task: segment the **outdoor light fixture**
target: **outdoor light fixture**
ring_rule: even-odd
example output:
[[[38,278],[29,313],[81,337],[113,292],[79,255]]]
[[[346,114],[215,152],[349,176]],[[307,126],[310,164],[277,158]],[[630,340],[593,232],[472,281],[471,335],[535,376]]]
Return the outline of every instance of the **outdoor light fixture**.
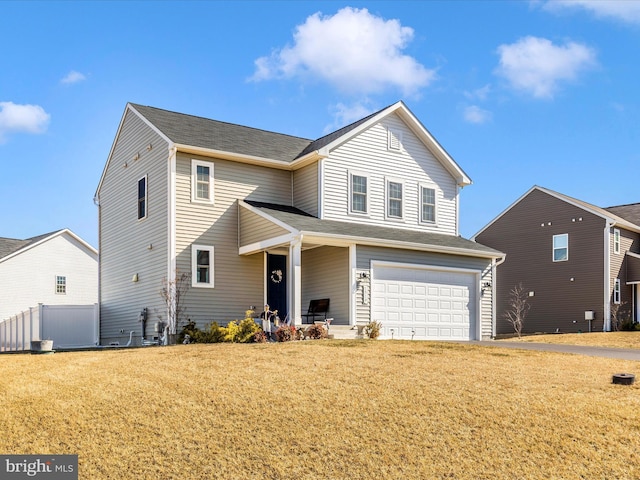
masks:
[[[139,278],[137,273],[135,274],[134,274],[132,278],[132,282],[136,283],[137,281],[138,283]]]

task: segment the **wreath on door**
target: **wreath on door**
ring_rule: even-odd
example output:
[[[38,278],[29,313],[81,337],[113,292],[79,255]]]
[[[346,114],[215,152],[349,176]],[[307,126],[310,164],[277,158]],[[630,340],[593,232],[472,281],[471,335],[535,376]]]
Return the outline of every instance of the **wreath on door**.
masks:
[[[283,278],[283,274],[282,269],[272,270],[270,278],[272,282],[277,284],[282,282]]]

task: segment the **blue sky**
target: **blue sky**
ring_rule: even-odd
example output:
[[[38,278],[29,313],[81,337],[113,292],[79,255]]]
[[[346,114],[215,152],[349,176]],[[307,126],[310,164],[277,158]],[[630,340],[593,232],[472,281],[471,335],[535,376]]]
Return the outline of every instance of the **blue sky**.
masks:
[[[460,233],[469,238],[535,184],[605,207],[640,202],[640,1],[457,1],[399,1],[345,2],[323,1],[73,2],[0,2],[0,51],[3,59],[0,77],[0,237],[25,238],[67,227],[97,248],[98,213],[93,197],[126,103],[138,103],[313,139],[402,99],[474,181],[461,192]]]

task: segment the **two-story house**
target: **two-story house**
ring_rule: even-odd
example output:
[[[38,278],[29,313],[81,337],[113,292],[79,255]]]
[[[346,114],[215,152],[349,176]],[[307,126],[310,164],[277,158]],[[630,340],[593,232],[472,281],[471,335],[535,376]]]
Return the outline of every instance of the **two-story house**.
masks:
[[[511,306],[510,291],[520,282],[524,288],[530,309],[525,319],[523,333],[545,332],[610,331],[616,322],[626,318],[637,321],[639,317],[638,297],[640,280],[640,204],[602,208],[539,186],[534,186],[512,204],[473,237],[478,241],[506,253],[506,260],[497,267],[496,298],[497,335],[513,333],[513,329],[503,315]]]
[[[384,338],[449,339],[479,339],[493,336],[492,279],[499,252],[458,236],[459,193],[471,180],[401,101],[315,141],[135,104],[126,107],[95,196],[99,206],[101,341],[123,341],[127,331],[139,330],[138,315],[145,308],[149,321],[168,320],[160,292],[164,278],[170,281],[183,273],[190,273],[191,287],[185,296],[186,315],[200,326],[212,321],[222,324],[241,317],[247,308],[267,303],[283,317],[299,325],[311,299],[329,298],[333,325],[348,325],[375,320],[382,322]]]

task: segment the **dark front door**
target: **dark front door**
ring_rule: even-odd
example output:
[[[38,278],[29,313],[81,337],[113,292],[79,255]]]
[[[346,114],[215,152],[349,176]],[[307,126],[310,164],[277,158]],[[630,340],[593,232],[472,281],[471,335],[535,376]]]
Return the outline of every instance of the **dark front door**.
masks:
[[[267,254],[267,302],[272,310],[278,310],[278,315],[283,321],[287,313],[287,276],[286,261],[287,257],[284,255]]]

